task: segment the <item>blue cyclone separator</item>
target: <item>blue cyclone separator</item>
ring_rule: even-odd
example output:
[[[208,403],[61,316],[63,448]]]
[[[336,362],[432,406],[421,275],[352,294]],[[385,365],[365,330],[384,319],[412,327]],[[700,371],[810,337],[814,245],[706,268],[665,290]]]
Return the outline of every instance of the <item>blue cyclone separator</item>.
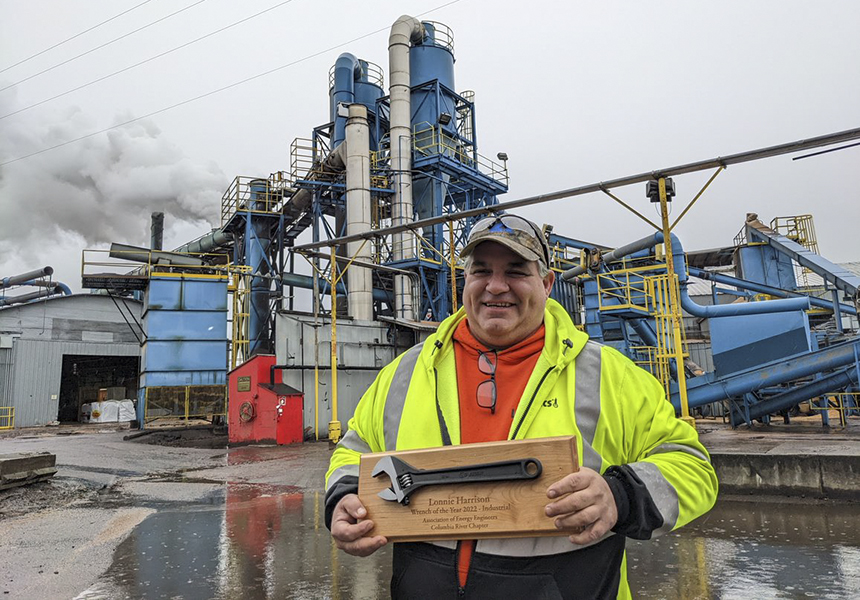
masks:
[[[330,116],[334,126],[331,148],[337,148],[345,139],[345,131],[347,116],[338,113],[338,104],[348,105],[355,103],[363,104],[367,109],[369,118],[375,118],[377,100],[384,95],[383,89],[368,79],[368,62],[357,58],[350,53],[343,53],[338,58],[334,66],[333,86],[330,91]],[[378,147],[378,141],[375,136],[375,127],[370,127],[370,149],[374,152]]]

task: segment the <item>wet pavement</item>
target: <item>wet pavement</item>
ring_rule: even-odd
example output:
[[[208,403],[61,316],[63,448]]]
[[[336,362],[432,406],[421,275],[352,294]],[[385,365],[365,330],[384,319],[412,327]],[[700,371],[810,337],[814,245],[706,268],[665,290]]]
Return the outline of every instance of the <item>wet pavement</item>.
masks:
[[[336,551],[324,524],[322,495],[319,491],[304,493],[288,486],[227,484],[223,507],[159,511],[139,526],[116,550],[113,563],[100,582],[80,598],[179,599],[188,600],[341,598],[371,599],[385,596],[390,575],[390,556],[387,549],[365,559],[354,558]]]
[[[778,599],[813,598],[822,600],[860,598],[860,507],[849,503],[759,502],[721,499],[709,514],[675,533],[645,542],[631,541],[628,545],[629,578],[634,597],[668,600],[709,599]]]
[[[391,556],[386,548],[367,559],[357,559],[335,551],[323,522],[321,492],[303,493],[290,488],[250,485],[227,485],[223,506],[161,511],[142,522],[118,548],[107,574],[86,598],[169,599],[195,600],[221,599],[387,598]],[[628,547],[629,576],[634,597],[670,600],[800,598],[835,599],[860,598],[860,509],[849,504],[769,503],[724,500],[706,517],[676,533],[646,542],[631,541]]]
[[[0,452],[50,450],[58,454],[58,482],[68,486],[75,482],[100,489],[79,502],[24,516],[0,520],[0,598],[155,599],[367,599],[388,597],[391,549],[385,548],[368,558],[354,558],[336,550],[324,525],[322,479],[330,452],[327,442],[288,447],[246,447],[220,451],[149,446],[123,442],[119,433],[36,439],[0,440]],[[750,497],[722,497],[713,512],[676,533],[646,542],[628,542],[629,579],[635,598],[677,599],[860,598],[860,504]]]

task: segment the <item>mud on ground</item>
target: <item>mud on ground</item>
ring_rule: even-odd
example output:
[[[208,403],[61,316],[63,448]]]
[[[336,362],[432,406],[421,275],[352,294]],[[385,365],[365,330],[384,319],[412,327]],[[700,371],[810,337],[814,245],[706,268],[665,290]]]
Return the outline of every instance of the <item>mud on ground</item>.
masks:
[[[150,430],[126,435],[123,440],[130,442],[173,447],[212,449],[220,449],[227,448],[228,438],[225,428],[200,427],[200,428]]]
[[[118,495],[111,485],[98,488],[74,481],[59,479],[50,480],[0,491],[0,520],[36,513],[45,510],[63,507],[94,505],[99,505],[110,499],[115,499]]]

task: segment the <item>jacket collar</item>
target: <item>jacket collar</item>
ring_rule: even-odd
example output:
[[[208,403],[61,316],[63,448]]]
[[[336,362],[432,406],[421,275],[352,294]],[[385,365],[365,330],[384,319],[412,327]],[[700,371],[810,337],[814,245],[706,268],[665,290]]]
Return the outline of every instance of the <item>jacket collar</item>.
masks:
[[[575,358],[585,345],[589,335],[577,329],[566,310],[555,299],[549,298],[545,310],[544,322],[546,329],[545,347],[543,353],[544,357],[551,363],[559,367],[564,367]],[[466,318],[465,308],[460,308],[457,312],[443,320],[438,327],[436,332],[429,337],[422,352],[422,358],[428,361],[428,366],[436,366],[448,353],[453,352],[453,334],[460,322]]]

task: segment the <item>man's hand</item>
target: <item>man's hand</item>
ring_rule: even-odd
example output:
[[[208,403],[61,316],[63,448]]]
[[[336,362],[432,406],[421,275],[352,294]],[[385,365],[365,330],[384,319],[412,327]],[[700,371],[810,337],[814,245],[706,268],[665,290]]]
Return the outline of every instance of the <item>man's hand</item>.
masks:
[[[336,506],[332,515],[331,528],[331,533],[337,547],[350,555],[359,556],[368,556],[387,543],[387,539],[383,536],[365,537],[375,524],[370,520],[358,521],[367,516],[367,511],[356,494],[348,494],[341,499]]]
[[[599,539],[616,524],[618,517],[617,509],[613,494],[608,484],[599,473],[591,469],[582,467],[579,472],[570,474],[547,488],[547,497],[551,499],[564,497],[547,505],[545,510],[548,517],[555,517],[555,524],[558,529],[575,532],[568,536],[572,543],[582,545],[592,543]]]

